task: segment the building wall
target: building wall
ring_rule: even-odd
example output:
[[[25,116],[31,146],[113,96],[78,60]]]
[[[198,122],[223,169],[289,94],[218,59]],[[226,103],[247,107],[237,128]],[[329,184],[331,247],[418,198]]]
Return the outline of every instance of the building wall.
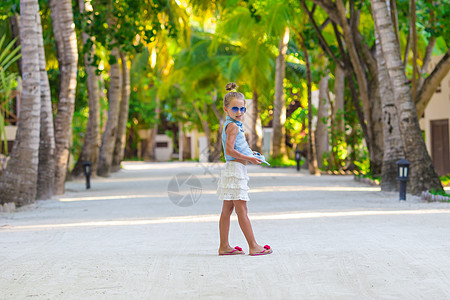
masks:
[[[424,117],[420,119],[420,125],[421,129],[425,131],[425,138],[426,144],[428,151],[431,156],[431,121],[436,120],[441,120],[445,119],[449,120],[450,125],[450,73],[448,73],[446,77],[442,81],[439,89],[438,89],[432,97],[424,113]],[[430,70],[432,70],[436,64],[441,58],[443,56],[433,56],[430,65]]]

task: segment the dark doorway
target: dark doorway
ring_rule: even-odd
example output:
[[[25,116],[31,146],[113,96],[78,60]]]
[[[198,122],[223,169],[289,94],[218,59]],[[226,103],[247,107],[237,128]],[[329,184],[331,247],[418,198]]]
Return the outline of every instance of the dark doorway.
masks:
[[[439,175],[443,175],[450,174],[450,158],[449,135],[449,123],[448,118],[444,120],[435,120],[431,121],[431,144],[432,160],[436,171]]]

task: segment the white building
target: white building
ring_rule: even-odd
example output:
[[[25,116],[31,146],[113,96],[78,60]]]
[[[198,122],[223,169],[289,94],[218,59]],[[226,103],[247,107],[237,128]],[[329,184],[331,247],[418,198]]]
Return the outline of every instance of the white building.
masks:
[[[450,174],[450,133],[449,129],[450,117],[450,73],[448,73],[446,77],[441,82],[440,86],[432,97],[425,110],[424,117],[420,119],[420,127],[424,132],[426,145],[432,159],[434,167],[439,175],[443,175]],[[433,56],[430,65],[430,69],[431,71],[442,56]]]

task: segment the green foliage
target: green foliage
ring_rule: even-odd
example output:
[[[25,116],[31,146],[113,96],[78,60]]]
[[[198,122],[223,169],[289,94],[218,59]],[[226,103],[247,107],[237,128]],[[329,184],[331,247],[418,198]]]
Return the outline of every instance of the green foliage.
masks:
[[[434,189],[429,192],[434,195],[438,195],[443,196],[450,197],[450,194],[448,193],[444,190],[434,190]],[[450,200],[449,201],[450,203]]]
[[[8,72],[8,68],[21,57],[21,54],[19,53],[20,47],[14,47],[15,40],[10,41],[4,49],[3,46],[6,40],[6,36],[3,36],[0,40],[0,138],[3,142],[3,148],[6,155],[8,154],[8,149],[5,126],[7,125],[4,117],[11,114],[11,94],[17,84],[16,79],[18,75],[16,73]]]
[[[296,162],[295,160],[281,157],[277,158],[270,158],[267,160],[270,164],[270,166],[263,164],[262,165],[262,166],[267,167],[274,167],[272,168],[279,167],[294,167],[296,166]],[[304,159],[303,158],[300,162],[300,166],[303,165],[304,161]]]
[[[6,19],[18,10],[19,2],[18,0],[4,0],[0,1],[0,21],[6,20]]]
[[[450,186],[450,174],[445,175],[441,176],[440,175],[440,179],[443,186]]]

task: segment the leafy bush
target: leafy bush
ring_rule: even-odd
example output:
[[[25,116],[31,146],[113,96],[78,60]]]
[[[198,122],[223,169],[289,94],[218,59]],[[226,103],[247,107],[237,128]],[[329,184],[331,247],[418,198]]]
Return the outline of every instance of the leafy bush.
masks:
[[[441,180],[443,186],[450,186],[450,174],[448,174],[446,175],[440,176],[440,180]]]
[[[295,167],[296,165],[296,161],[291,159],[281,157],[279,158],[270,158],[267,160],[270,164],[270,166],[263,164],[262,165],[266,167]],[[304,163],[304,159],[303,158],[300,162],[300,166]]]

